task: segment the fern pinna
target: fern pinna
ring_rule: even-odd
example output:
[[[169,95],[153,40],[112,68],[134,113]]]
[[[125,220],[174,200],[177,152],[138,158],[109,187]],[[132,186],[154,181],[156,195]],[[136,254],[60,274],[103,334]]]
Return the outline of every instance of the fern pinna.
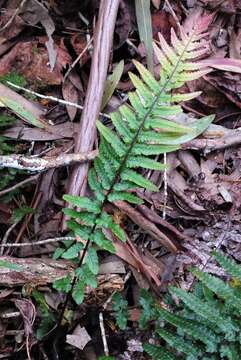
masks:
[[[217,360],[221,359],[236,360],[240,360],[241,348],[241,340],[240,336],[241,326],[241,266],[218,251],[213,254],[219,263],[233,278],[233,285],[235,280],[238,286],[233,286],[214,276],[196,269],[192,271],[199,280],[194,293],[189,293],[179,288],[172,287],[170,290],[171,294],[180,299],[184,305],[182,309],[173,313],[163,308],[156,307],[156,318],[159,324],[165,322],[163,327],[158,326],[156,332],[167,344],[160,346],[149,344],[144,345],[145,351],[155,360],[183,359],[188,360]]]
[[[130,104],[121,106],[117,111],[111,114],[111,119],[116,131],[114,131],[97,120],[97,126],[100,136],[99,156],[94,160],[94,164],[88,175],[88,184],[93,193],[92,198],[65,195],[64,199],[81,210],[65,209],[64,213],[72,219],[68,221],[68,228],[72,230],[78,241],[65,251],[65,249],[58,249],[58,255],[65,259],[75,259],[78,264],[74,280],[67,278],[55,282],[54,287],[65,292],[72,291],[72,296],[79,305],[83,300],[85,285],[96,286],[95,278],[98,272],[98,259],[96,249],[100,248],[114,253],[115,249],[111,241],[106,238],[104,229],[109,229],[120,241],[125,241],[125,234],[122,229],[104,209],[107,202],[114,202],[118,200],[124,200],[134,204],[139,204],[143,201],[132,192],[137,188],[143,188],[153,191],[158,191],[158,187],[134,169],[138,168],[164,170],[164,165],[153,159],[153,156],[176,150],[183,143],[199,135],[209,124],[213,120],[213,116],[208,116],[192,123],[187,127],[171,121],[170,117],[179,115],[182,111],[180,103],[197,97],[201,92],[180,94],[175,91],[188,81],[194,80],[208,73],[210,70],[206,68],[199,70],[200,66],[197,62],[192,61],[206,52],[205,32],[211,19],[208,15],[202,19],[188,35],[182,28],[180,40],[172,29],[171,37],[172,47],[168,45],[164,38],[160,34],[160,48],[154,43],[154,51],[161,65],[160,78],[158,82],[143,65],[135,61],[134,62],[141,78],[132,73],[128,74],[137,91],[129,93]]]

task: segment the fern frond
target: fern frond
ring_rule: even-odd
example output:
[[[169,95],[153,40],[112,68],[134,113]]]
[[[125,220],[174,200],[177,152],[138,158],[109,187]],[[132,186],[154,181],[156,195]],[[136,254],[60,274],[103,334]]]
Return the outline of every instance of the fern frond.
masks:
[[[215,294],[221,298],[221,299],[228,300],[230,305],[235,308],[240,312],[241,312],[241,298],[237,297],[233,288],[220,279],[207,273],[201,271],[196,269],[191,270],[195,276],[209,289]]]
[[[199,353],[200,355],[200,350],[198,347],[191,343],[189,343],[183,339],[179,336],[163,329],[162,328],[157,330],[158,335],[164,339],[170,346],[180,352],[189,356],[193,356],[193,359],[198,359]]]
[[[212,254],[217,261],[223,268],[224,270],[234,278],[239,279],[237,280],[241,281],[241,267],[232,260],[219,251],[220,252],[214,251]]]
[[[220,359],[237,360],[240,358],[241,350],[241,341],[240,332],[241,328],[240,313],[240,294],[226,284],[220,279],[198,270],[193,270],[194,275],[198,278],[199,281],[194,292],[190,293],[178,288],[170,288],[171,293],[176,296],[184,303],[183,307],[178,306],[175,310],[176,314],[158,306],[152,305],[157,308],[157,314],[154,318],[157,322],[157,332],[168,344],[172,352],[179,358],[178,352],[182,352],[184,360],[216,360]],[[225,264],[226,269],[231,267],[236,275],[240,270],[240,265],[236,264],[221,253],[215,251],[214,256]],[[165,355],[163,355],[163,348],[155,346],[152,349],[148,344],[143,347],[147,353],[156,355],[156,359],[165,359]],[[160,322],[164,328],[159,328]],[[143,305],[143,314],[146,310]],[[176,333],[173,333],[174,329],[176,329]],[[142,305],[141,299],[140,304]]]
[[[103,243],[103,250],[108,247],[106,242],[100,239],[96,240],[93,235],[102,229],[110,229],[120,240],[125,241],[125,234],[122,228],[114,222],[111,215],[105,213],[105,206],[107,202],[113,202],[117,200],[123,200],[136,204],[142,203],[140,199],[130,191],[139,188],[143,188],[153,191],[158,191],[158,187],[142,175],[138,169],[146,169],[161,170],[165,168],[160,162],[155,160],[151,156],[161,154],[176,150],[182,143],[190,140],[200,134],[209,124],[212,120],[213,116],[206,117],[190,125],[186,126],[173,122],[169,119],[182,113],[181,103],[198,96],[201,92],[178,94],[175,90],[186,82],[197,78],[209,72],[208,68],[200,70],[194,65],[195,57],[200,51],[204,49],[201,40],[206,29],[202,22],[193,29],[192,33],[188,34],[182,33],[179,40],[173,31],[172,47],[168,45],[161,35],[160,40],[160,48],[154,44],[154,49],[161,64],[160,81],[156,80],[150,72],[141,64],[134,60],[134,62],[138,75],[131,73],[129,75],[136,90],[129,93],[129,105],[123,105],[115,112],[111,114],[111,119],[114,130],[98,121],[96,125],[100,135],[99,157],[94,160],[93,167],[90,171],[88,177],[89,185],[93,192],[93,199],[65,196],[64,198],[85,213],[84,217],[74,213],[68,213],[79,222],[69,222],[71,231],[87,241],[79,264],[83,264],[84,258],[88,259],[88,247],[93,255],[94,247],[90,247],[93,242],[100,247]],[[97,270],[97,265],[90,269],[94,274]],[[81,235],[81,230],[77,228],[84,228],[83,238]],[[88,213],[95,216],[88,217]],[[89,266],[90,260],[86,260]]]
[[[199,298],[192,294],[188,293],[181,289],[177,288],[171,287],[170,292],[175,295],[180,299],[181,299],[186,306],[195,313],[206,319],[211,323],[219,328],[228,338],[232,338],[238,329],[236,325],[230,318],[225,316],[218,308],[211,304],[205,301],[200,300]]]
[[[172,355],[172,353],[167,351],[163,347],[157,346],[150,344],[144,344],[143,347],[144,350],[150,355],[153,360],[176,360],[176,356]]]
[[[189,319],[185,319],[185,318],[181,316],[175,315],[166,310],[162,308],[161,307],[158,311],[160,315],[160,318],[166,321],[180,329],[185,333],[187,334],[192,338],[196,340],[199,340],[205,344],[209,348],[213,350],[215,349],[215,345],[219,342],[219,337],[207,327],[195,321],[193,321]]]

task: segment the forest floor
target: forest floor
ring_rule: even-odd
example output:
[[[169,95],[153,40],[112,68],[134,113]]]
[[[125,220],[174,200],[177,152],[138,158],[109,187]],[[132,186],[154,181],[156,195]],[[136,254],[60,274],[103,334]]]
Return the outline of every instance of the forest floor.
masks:
[[[0,359],[68,359],[96,359],[107,353],[103,345],[106,339],[110,355],[117,359],[150,359],[143,351],[142,344],[152,339],[152,326],[143,332],[138,325],[139,312],[138,303],[139,292],[142,287],[156,294],[158,288],[160,302],[170,283],[189,290],[193,287],[193,275],[187,270],[192,265],[221,277],[223,272],[211,257],[212,250],[219,249],[241,263],[241,29],[241,1],[199,0],[176,1],[146,0],[150,10],[141,14],[142,0],[119,0],[119,8],[116,19],[113,14],[105,14],[104,0],[77,1],[55,0],[0,0],[0,245]],[[165,177],[161,171],[150,171],[146,174],[159,188],[159,192],[139,191],[139,195],[144,201],[143,205],[131,206],[123,204],[113,210],[114,218],[128,234],[128,243],[116,244],[116,255],[100,252],[100,269],[97,289],[88,289],[83,304],[77,306],[70,302],[65,310],[65,322],[54,335],[44,328],[43,319],[47,312],[54,328],[63,307],[65,294],[54,290],[51,283],[73,271],[73,263],[53,258],[61,238],[67,238],[68,232],[62,210],[66,206],[62,196],[67,193],[83,194],[82,182],[74,182],[73,173],[82,167],[88,172],[81,162],[71,167],[67,158],[59,166],[55,157],[85,150],[90,158],[96,155],[89,152],[98,147],[97,133],[80,130],[84,110],[85,117],[95,121],[100,111],[104,113],[102,117],[108,126],[108,114],[115,110],[128,99],[127,93],[134,89],[127,72],[135,70],[133,59],[147,65],[148,50],[140,39],[140,31],[147,26],[146,22],[151,17],[153,39],[158,42],[158,32],[170,43],[171,27],[178,33],[180,26],[187,28],[205,14],[213,14],[207,37],[209,58],[236,59],[229,67],[222,66],[204,76],[185,85],[185,91],[202,91],[201,95],[183,105],[183,120],[215,114],[214,122],[204,133],[178,150],[167,155],[168,170]],[[119,291],[127,301],[130,319],[126,330],[119,330],[111,305],[112,295]],[[23,159],[19,169],[13,169],[14,155],[34,156],[30,165]],[[91,61],[94,55],[98,59],[92,72],[97,76],[90,77]],[[154,74],[158,75],[160,66],[154,57]],[[86,103],[87,90],[92,89],[93,99]],[[107,34],[114,30],[113,39],[109,46]],[[46,155],[51,163],[50,167],[40,160]],[[110,82],[106,82],[105,64],[108,76],[113,74]],[[10,156],[8,164],[1,156]],[[100,18],[105,19],[98,28]]]

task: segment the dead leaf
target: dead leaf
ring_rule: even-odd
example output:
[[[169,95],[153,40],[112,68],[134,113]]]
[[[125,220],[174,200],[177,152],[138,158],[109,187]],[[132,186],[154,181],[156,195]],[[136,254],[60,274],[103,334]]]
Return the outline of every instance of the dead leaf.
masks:
[[[144,44],[146,49],[148,70],[149,69],[153,74],[153,55],[152,40],[153,36],[152,31],[151,14],[150,9],[150,0],[135,0],[135,5],[137,22],[140,39]]]
[[[30,336],[33,332],[33,326],[35,319],[36,315],[36,311],[35,307],[31,301],[32,300],[24,299],[16,299],[14,302],[16,307],[18,308],[22,316],[24,324],[24,331],[26,338],[26,347],[28,358],[30,360],[31,360],[30,351],[30,347],[29,338]]]
[[[159,40],[158,35],[158,33],[161,33],[168,43],[170,40],[171,28],[174,28],[176,31],[176,23],[172,16],[164,10],[159,11],[152,14],[152,23],[153,35],[154,39]]]
[[[130,32],[132,28],[132,24],[134,19],[134,10],[130,3],[127,2],[122,0],[120,3],[117,17],[115,27],[115,31],[114,44],[114,48],[116,49],[123,45],[128,38]]]
[[[25,333],[26,337],[33,333],[33,329],[32,326],[33,326],[36,315],[36,311],[34,306],[32,302],[28,299],[15,299],[14,303],[19,310],[22,316],[24,321],[24,325]]]
[[[76,88],[69,78],[67,78],[64,82],[62,86],[62,92],[64,100],[69,101],[74,103],[78,103],[78,92]],[[66,105],[66,107],[70,120],[73,121],[75,117],[77,112],[77,108],[73,106]]]
[[[71,44],[73,47],[75,51],[77,56],[83,51],[86,46],[86,40],[85,36],[78,34],[76,34],[71,37]],[[83,66],[90,58],[90,54],[89,50],[86,50],[81,57],[79,62],[80,66]]]
[[[161,1],[162,0],[152,0],[152,2],[153,6],[157,9],[159,9]]]
[[[41,82],[41,86],[48,85],[57,85],[61,84],[63,76],[61,71],[71,62],[71,58],[61,40],[59,44],[55,44],[57,53],[56,64],[54,69],[52,72],[48,64],[49,63],[48,54],[44,44],[46,41],[46,37],[39,37],[38,40],[18,43],[5,55],[0,60],[0,76],[3,76],[10,72],[14,68],[16,72],[27,78],[29,82],[36,83]]]
[[[104,92],[102,98],[101,110],[103,110],[108,103],[108,102],[113,94],[119,82],[123,72],[124,68],[124,62],[123,60],[119,62],[115,67],[112,74],[109,76],[108,77],[105,84]]]
[[[45,29],[48,37],[48,40],[45,45],[47,49],[49,58],[50,70],[53,71],[55,64],[57,56],[57,52],[54,48],[54,42],[52,36],[55,30],[55,26],[53,21],[49,14],[48,9],[41,3],[36,0],[28,0],[23,10],[22,18],[27,22],[32,25],[35,25],[40,22]]]
[[[26,99],[22,96],[17,93],[6,86],[2,84],[0,84],[0,96],[3,96],[8,98],[22,105],[28,112],[32,113],[35,117],[39,118],[45,115],[45,111],[43,107],[37,103],[35,103],[31,101]],[[1,63],[1,59],[0,61]]]
[[[91,342],[91,338],[88,333],[84,327],[80,327],[80,325],[76,325],[78,326],[76,327],[71,335],[68,334],[66,337],[66,343],[67,343],[81,350],[83,350],[86,345],[90,340]]]
[[[143,229],[147,233],[152,237],[158,241],[169,250],[175,253],[178,249],[177,245],[163,233],[157,228],[157,226],[147,219],[139,212],[130,205],[127,203],[123,201],[115,201],[115,205],[122,211],[133,221]]]
[[[32,128],[24,126],[24,127],[17,124],[8,129],[1,133],[4,136],[14,139],[19,139],[27,141],[47,141],[56,140],[64,138],[72,138],[78,127],[78,124],[74,124],[70,122],[65,123],[53,126],[44,130],[39,128]]]
[[[13,20],[10,26],[8,26],[2,33],[1,31],[0,40],[0,44],[2,44],[7,41],[17,36],[23,30],[26,25],[19,15],[16,15]],[[15,9],[6,9],[5,11],[1,12],[0,23],[0,28],[3,28],[4,26],[9,20],[13,15],[15,13]]]

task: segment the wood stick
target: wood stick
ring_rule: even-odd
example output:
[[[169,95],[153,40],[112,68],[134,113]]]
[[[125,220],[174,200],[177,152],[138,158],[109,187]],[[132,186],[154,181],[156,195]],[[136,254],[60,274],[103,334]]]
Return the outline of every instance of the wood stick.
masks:
[[[41,172],[53,168],[70,165],[77,162],[83,162],[87,161],[92,160],[98,155],[98,151],[95,150],[88,153],[60,154],[62,155],[47,157],[40,158],[42,157],[27,156],[15,154],[9,155],[4,155],[0,156],[0,168],[4,168],[4,167],[30,171],[33,172]]]
[[[75,148],[75,152],[88,152],[92,150],[96,136],[96,121],[99,115],[104,88],[108,69],[109,61],[113,39],[114,28],[120,0],[101,0],[98,21],[94,34],[94,48],[88,87],[84,105],[84,109],[81,115],[80,124],[80,128],[76,138]],[[73,195],[84,195],[86,189],[88,168],[89,168],[89,164],[82,164],[74,167],[69,181],[68,192]]]

